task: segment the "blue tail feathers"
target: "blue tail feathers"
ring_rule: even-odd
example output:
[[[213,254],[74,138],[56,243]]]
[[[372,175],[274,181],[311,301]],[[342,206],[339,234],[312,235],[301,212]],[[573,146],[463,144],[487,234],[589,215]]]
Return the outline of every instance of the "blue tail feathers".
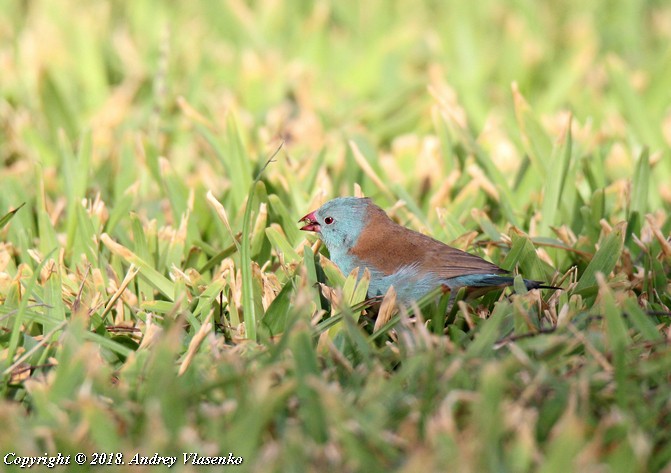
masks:
[[[453,278],[446,281],[446,285],[451,288],[464,287],[497,287],[512,286],[515,277],[490,274],[476,274],[474,275],[466,275]],[[561,289],[557,287],[546,285],[540,281],[523,279],[528,290],[535,289]]]

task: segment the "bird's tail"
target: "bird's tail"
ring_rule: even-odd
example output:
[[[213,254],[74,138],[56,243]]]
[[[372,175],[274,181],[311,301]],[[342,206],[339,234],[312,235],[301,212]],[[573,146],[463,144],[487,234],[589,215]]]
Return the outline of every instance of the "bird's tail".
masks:
[[[551,286],[552,285],[547,285],[540,281],[530,280],[524,279],[524,282],[528,290],[535,289],[542,289],[559,290],[563,289],[561,287]]]
[[[514,282],[514,277],[510,276],[497,275],[493,274],[486,275],[474,275],[464,276],[454,279],[459,279],[460,285],[471,287],[497,287],[512,286]],[[535,289],[545,289],[558,290],[562,288],[544,284],[546,283],[540,281],[524,279],[525,286],[528,290]]]

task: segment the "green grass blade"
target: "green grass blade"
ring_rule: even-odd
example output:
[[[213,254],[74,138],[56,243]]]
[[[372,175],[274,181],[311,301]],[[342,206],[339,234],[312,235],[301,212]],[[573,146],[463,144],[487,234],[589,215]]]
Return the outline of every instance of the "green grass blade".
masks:
[[[29,300],[37,284],[42,268],[55,250],[48,254],[34,270],[26,286],[24,294],[20,301],[17,311],[14,317],[14,321],[13,326],[7,347],[7,355],[4,359],[8,365],[3,367],[2,371],[13,362],[14,355],[16,354],[20,339],[23,335],[21,328],[25,318]]]
[[[269,332],[271,336],[275,336],[285,331],[290,322],[291,312],[291,296],[293,292],[293,280],[289,280],[284,286],[280,292],[275,298],[262,317],[262,324]]]
[[[579,280],[575,290],[576,293],[583,292],[595,286],[597,282],[596,275],[600,273],[607,277],[614,269],[619,259],[623,249],[624,239],[625,224],[621,224],[613,228],[613,231],[605,237],[600,247],[586,268]]]
[[[256,188],[266,167],[272,162],[281,148],[281,144],[266,162],[251,185],[247,199],[243,221],[242,239],[240,245],[242,289],[242,298],[246,336],[250,340],[256,341],[257,337],[257,315],[256,302],[254,296],[251,250],[252,204]]]
[[[539,176],[544,179],[548,176],[548,159],[552,153],[552,144],[550,139],[535,115],[533,111],[518,89],[516,83],[513,86],[513,94],[515,106],[515,113],[524,145],[534,167]]]
[[[88,181],[88,175],[92,151],[92,140],[90,132],[82,135],[78,145],[78,151],[75,156],[70,144],[62,134],[61,137],[61,159],[63,164],[65,185],[67,192],[68,201],[67,208],[67,249],[72,250],[75,244],[75,238],[79,221],[79,213],[78,208],[82,206],[82,202]]]
[[[299,261],[301,258],[282,232],[280,227],[271,226],[265,229],[265,233],[268,239],[277,252],[278,252],[286,263]]]
[[[636,212],[641,216],[645,215],[648,210],[648,198],[650,190],[650,184],[651,170],[649,152],[646,147],[640,154],[636,167],[632,185],[631,199],[629,208],[630,212]]]
[[[492,352],[495,342],[501,337],[500,328],[503,322],[509,315],[511,308],[509,304],[502,302],[496,305],[495,309],[489,318],[482,323],[473,342],[469,346],[465,356],[470,357],[478,357],[482,356],[487,357],[487,354]]]
[[[544,281],[548,279],[552,273],[552,269],[538,257],[534,246],[530,239],[526,236],[521,236],[512,234],[513,244],[502,265],[506,269],[513,270],[517,264],[519,265],[521,273],[526,279],[534,279]]]
[[[25,204],[25,202],[21,204],[18,207],[11,211],[1,217],[0,218],[0,229],[4,228],[14,216]]]
[[[277,195],[272,194],[268,196],[268,200],[273,213],[279,217],[283,229],[286,234],[287,239],[291,244],[293,246],[297,245],[304,237],[304,233],[299,230],[296,224],[297,219],[296,216],[291,214]]]
[[[572,128],[572,118],[570,118],[565,132],[560,141],[554,146],[550,167],[550,173],[551,179],[548,179],[542,206],[542,215],[541,226],[539,230],[540,234],[544,235],[548,234],[551,226],[561,225],[562,207],[562,196],[566,190],[567,176],[571,163],[573,151]],[[574,188],[574,184],[570,181],[569,186]]]
[[[169,280],[159,272],[149,263],[127,248],[114,241],[106,234],[101,234],[101,240],[112,253],[120,257],[130,264],[133,264],[140,269],[140,274],[153,287],[158,290],[166,297],[170,300],[174,300],[174,283]]]

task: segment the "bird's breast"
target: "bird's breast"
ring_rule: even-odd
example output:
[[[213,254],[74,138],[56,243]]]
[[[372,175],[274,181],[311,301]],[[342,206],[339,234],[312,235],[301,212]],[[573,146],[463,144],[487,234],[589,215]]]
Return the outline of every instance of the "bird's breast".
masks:
[[[357,267],[363,266],[361,261],[357,258],[351,254],[345,249],[341,247],[337,247],[329,251],[330,255],[330,259],[334,262],[346,277],[351,271]]]

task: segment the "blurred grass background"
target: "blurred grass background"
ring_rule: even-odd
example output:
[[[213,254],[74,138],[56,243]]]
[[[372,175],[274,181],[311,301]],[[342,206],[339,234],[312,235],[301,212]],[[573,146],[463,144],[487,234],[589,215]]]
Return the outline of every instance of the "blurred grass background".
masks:
[[[671,47],[671,5],[661,1],[447,1],[290,2],[281,0],[201,2],[37,0],[4,4],[0,18],[0,365],[3,374],[0,445],[21,455],[113,452],[173,455],[242,455],[246,471],[668,471],[671,465],[668,339],[671,183]],[[556,294],[491,295],[461,303],[445,316],[444,300],[424,306],[415,322],[400,314],[375,333],[367,315],[336,302],[360,303],[366,288],[338,274],[294,222],[332,196],[367,194],[399,221],[531,277],[563,286]],[[263,164],[284,143],[258,180]]]

